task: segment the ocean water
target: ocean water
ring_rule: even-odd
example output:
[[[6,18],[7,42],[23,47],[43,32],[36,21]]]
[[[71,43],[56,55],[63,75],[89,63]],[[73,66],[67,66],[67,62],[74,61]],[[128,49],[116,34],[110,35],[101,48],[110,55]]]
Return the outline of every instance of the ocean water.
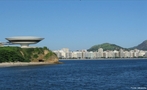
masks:
[[[136,60],[59,60],[65,64],[48,65],[28,66],[10,67],[6,67],[0,68],[0,90],[139,90],[139,89],[143,90],[147,89],[147,61],[146,59],[142,59],[138,60],[134,59]]]

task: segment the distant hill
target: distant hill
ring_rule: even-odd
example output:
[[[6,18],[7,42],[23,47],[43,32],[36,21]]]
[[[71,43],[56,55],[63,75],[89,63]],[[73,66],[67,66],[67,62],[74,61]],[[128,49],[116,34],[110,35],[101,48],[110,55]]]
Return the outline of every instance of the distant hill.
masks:
[[[139,45],[132,48],[129,49],[136,49],[143,50],[147,50],[147,40],[144,41],[140,44]]]
[[[105,43],[101,44],[92,46],[90,49],[86,50],[89,51],[96,51],[100,48],[103,48],[104,51],[109,50],[118,50],[123,49],[127,50],[127,48],[124,48],[120,46],[113,44],[108,43]]]

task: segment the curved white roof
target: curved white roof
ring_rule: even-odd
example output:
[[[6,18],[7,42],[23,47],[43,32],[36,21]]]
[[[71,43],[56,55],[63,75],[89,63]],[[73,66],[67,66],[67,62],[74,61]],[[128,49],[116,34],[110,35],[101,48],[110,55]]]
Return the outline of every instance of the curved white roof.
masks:
[[[41,40],[45,38],[43,38],[31,36],[16,36],[14,37],[5,38],[8,40]]]

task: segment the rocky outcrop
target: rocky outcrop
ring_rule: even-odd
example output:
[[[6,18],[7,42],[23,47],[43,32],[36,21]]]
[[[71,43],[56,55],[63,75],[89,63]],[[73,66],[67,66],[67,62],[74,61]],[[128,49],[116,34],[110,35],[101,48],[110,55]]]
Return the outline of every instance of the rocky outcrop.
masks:
[[[53,63],[59,63],[59,60],[56,54],[49,50],[43,50],[43,53],[37,54],[39,52],[33,52],[31,58],[30,57],[31,62],[40,62]],[[36,54],[36,58],[35,56]]]
[[[58,59],[57,55],[50,50],[46,47],[29,48],[27,48],[13,47],[9,47],[10,46],[6,47],[0,47],[0,57],[1,55],[0,59],[0,63],[3,62],[38,62],[53,63],[57,63],[59,62]]]
[[[147,50],[147,40],[144,41],[140,44],[130,49],[136,49],[143,50]]]
[[[45,54],[38,54],[38,58],[34,58],[34,57],[31,58],[31,62],[40,62],[53,63],[58,63],[59,61],[58,57],[55,55],[51,55],[51,56],[46,58],[46,55],[49,53]]]

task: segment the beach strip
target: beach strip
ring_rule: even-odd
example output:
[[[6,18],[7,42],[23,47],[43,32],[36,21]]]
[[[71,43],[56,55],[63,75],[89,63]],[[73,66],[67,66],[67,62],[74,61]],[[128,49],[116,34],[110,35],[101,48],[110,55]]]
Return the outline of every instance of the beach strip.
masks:
[[[6,67],[19,66],[25,66],[38,65],[47,65],[56,64],[60,64],[60,62],[3,62],[5,63],[0,63],[0,67]]]

